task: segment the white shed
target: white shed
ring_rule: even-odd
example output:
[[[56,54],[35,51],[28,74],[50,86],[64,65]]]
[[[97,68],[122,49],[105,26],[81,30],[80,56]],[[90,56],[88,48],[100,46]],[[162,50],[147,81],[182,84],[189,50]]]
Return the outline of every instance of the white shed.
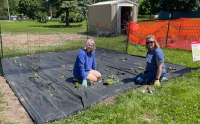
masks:
[[[138,6],[140,5],[136,3],[128,0],[118,0],[116,1],[109,1],[101,2],[94,4],[88,6],[88,15],[89,29],[89,33],[97,33],[97,22],[99,25],[99,30],[102,32],[108,32],[114,29],[118,30],[120,33],[122,29],[125,28],[126,24],[131,21],[137,22],[138,10]]]

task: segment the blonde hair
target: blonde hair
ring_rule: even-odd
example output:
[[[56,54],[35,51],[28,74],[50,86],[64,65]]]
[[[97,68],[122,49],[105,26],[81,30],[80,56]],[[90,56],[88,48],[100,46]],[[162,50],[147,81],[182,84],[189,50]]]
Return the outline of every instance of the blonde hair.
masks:
[[[155,45],[154,47],[156,48],[160,48],[160,45],[159,44],[153,35],[150,35],[146,37],[146,43],[148,39],[153,38]],[[147,50],[150,50],[147,45],[147,43],[145,46]]]
[[[93,50],[92,50],[94,53],[96,48],[95,43],[93,39],[88,39],[85,44],[83,48],[84,49],[86,50],[87,46],[87,45],[89,42],[93,44]]]

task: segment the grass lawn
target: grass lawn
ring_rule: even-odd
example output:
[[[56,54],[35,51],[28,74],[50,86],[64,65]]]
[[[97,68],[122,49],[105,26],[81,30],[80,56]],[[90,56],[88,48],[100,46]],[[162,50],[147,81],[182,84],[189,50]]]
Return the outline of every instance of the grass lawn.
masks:
[[[85,123],[127,123],[137,124],[146,123],[152,124],[175,123],[186,124],[195,123],[200,123],[200,84],[199,86],[200,78],[200,69],[197,69],[189,73],[183,75],[183,76],[172,79],[167,82],[162,82],[160,87],[151,86],[154,91],[153,95],[141,93],[139,89],[131,89],[123,94],[118,94],[115,100],[115,103],[107,105],[105,104],[97,104],[88,109],[80,112],[76,115],[70,116],[69,118],[59,121],[53,122],[53,124],[80,123],[80,124]],[[162,48],[165,55],[165,62],[167,62],[185,66],[193,68],[200,68],[200,61],[192,62],[192,52],[187,50],[174,49]],[[117,37],[111,38],[98,38],[95,42],[98,47],[101,47],[114,50],[121,52],[125,52],[126,48],[126,40],[121,36]],[[78,42],[77,40],[75,45],[74,42],[66,41],[66,45],[61,46],[57,46],[52,49],[60,49],[64,50],[71,49],[75,49],[84,45]],[[143,53],[133,45],[129,43],[128,49],[128,53],[134,55],[145,56],[146,52],[143,45],[137,45],[145,51]],[[52,22],[45,24],[41,24],[34,22],[28,22],[35,26],[31,27],[40,29],[47,28],[54,29],[51,24],[55,25],[59,25],[58,23]],[[63,28],[56,28],[54,33],[62,29],[62,33],[68,32],[76,33],[85,28],[81,27],[66,28],[61,26]],[[20,27],[19,25],[26,22],[17,22],[16,27]],[[2,25],[2,30],[10,25],[5,26],[1,21]],[[83,23],[82,27],[87,23]],[[16,30],[13,34],[17,34]],[[0,96],[0,102],[1,100],[1,94]],[[46,27],[43,25],[47,25]],[[6,29],[8,32],[10,31]],[[12,29],[9,30],[12,31]]]
[[[27,30],[37,30],[37,34],[39,32],[41,34],[64,34],[68,33],[72,34],[79,33],[83,34],[87,32],[86,27],[87,24],[86,21],[85,21],[78,23],[70,23],[70,27],[66,27],[65,24],[66,23],[60,23],[59,20],[55,20],[51,22],[43,23],[38,23],[36,19],[35,21],[29,20],[26,20],[22,21],[13,21],[7,22],[9,21],[0,21],[2,32],[2,34],[10,35],[15,34],[27,34]]]

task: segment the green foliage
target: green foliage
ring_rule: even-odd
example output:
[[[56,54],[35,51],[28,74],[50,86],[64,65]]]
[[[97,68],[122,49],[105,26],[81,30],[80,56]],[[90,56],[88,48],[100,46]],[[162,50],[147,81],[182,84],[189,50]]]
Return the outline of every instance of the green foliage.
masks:
[[[43,23],[49,22],[48,21],[48,17],[45,13],[39,12],[36,14],[36,18],[38,19],[38,22]]]
[[[7,9],[7,4],[6,0],[0,0],[0,4],[1,2],[0,7],[0,18],[1,16],[0,20],[2,17],[8,17],[8,9],[7,11],[8,7]]]
[[[69,15],[69,22],[76,22],[76,14],[74,12],[70,12]]]
[[[173,12],[176,11],[197,11],[198,9],[199,6],[200,8],[200,1],[198,0],[155,0],[158,4],[159,2],[160,10],[162,10],[164,12],[171,12],[172,16],[171,14],[171,18],[173,18]]]
[[[78,8],[77,4],[78,6],[77,0],[72,0],[70,1],[63,1],[61,6],[60,7],[64,9],[65,9],[66,13],[66,26],[69,26],[69,12],[72,12],[77,10]]]
[[[140,5],[139,6],[139,10],[138,14],[141,15],[152,15],[153,13],[153,15],[158,13],[160,11],[159,4],[160,3],[156,3],[155,0],[151,1],[153,0],[142,0]]]
[[[118,83],[112,79],[108,79],[104,82],[107,83],[110,85]]]
[[[10,15],[17,15],[17,10],[19,2],[19,0],[8,0],[9,2],[9,7]]]
[[[40,4],[39,1],[35,0],[19,0],[19,4],[18,13],[21,13],[29,17],[34,21],[35,16],[35,12],[36,14],[38,7],[39,9]]]

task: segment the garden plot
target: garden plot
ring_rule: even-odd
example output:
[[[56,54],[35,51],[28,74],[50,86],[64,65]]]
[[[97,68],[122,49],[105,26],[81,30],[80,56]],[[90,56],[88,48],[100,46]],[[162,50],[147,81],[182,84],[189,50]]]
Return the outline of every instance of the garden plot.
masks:
[[[3,66],[4,75],[8,83],[17,96],[21,103],[27,111],[32,119],[39,124],[53,121],[62,119],[74,114],[101,101],[106,98],[125,91],[131,88],[139,87],[133,83],[133,79],[136,75],[143,71],[145,66],[146,60],[144,57],[133,56],[106,49],[97,48],[95,53],[97,66],[98,71],[100,71],[103,77],[96,82],[91,82],[87,88],[77,84],[77,82],[73,82],[73,68],[77,55],[80,50],[76,50],[52,53],[39,54],[32,56],[28,56],[11,58],[2,60]],[[172,64],[166,63],[167,72],[166,77],[169,79],[182,75],[184,73],[191,71],[191,69],[186,67]]]

